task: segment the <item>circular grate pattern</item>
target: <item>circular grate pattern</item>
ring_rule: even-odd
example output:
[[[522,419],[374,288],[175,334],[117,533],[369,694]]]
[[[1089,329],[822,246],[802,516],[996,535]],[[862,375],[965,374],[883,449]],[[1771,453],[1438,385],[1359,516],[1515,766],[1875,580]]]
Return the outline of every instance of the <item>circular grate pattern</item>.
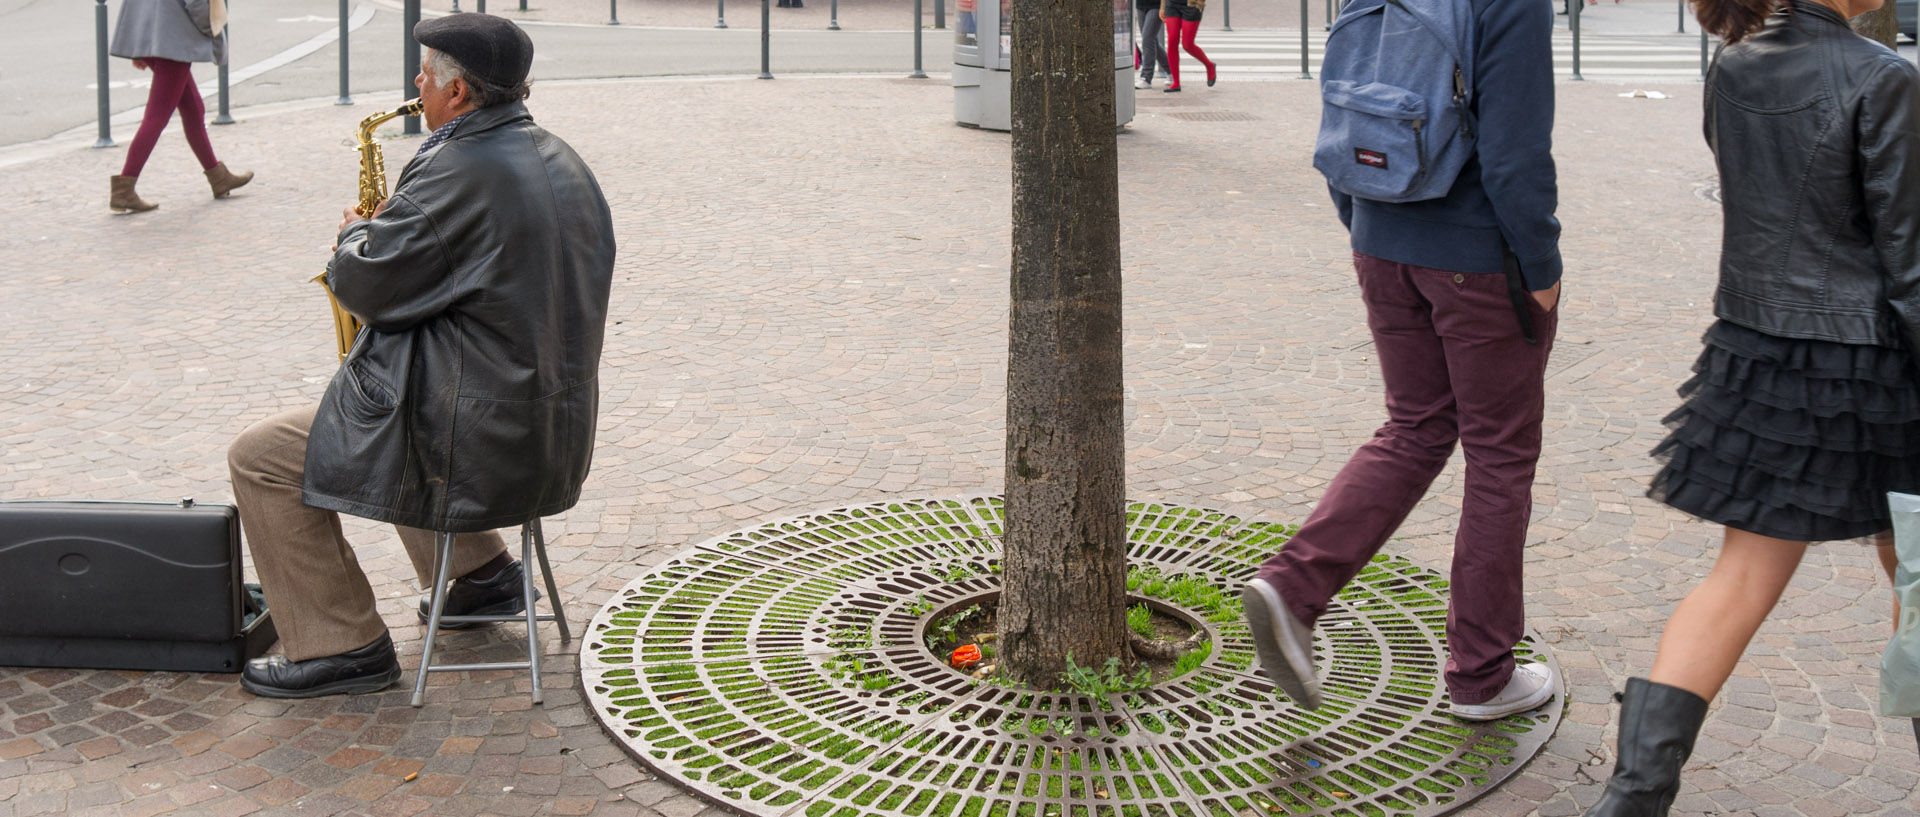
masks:
[[[715,538],[694,547],[630,582],[593,619],[581,652],[583,684],[600,723],[642,763],[717,803],[751,815],[1029,817],[1259,817],[1263,815],[1432,815],[1458,809],[1518,771],[1551,736],[1560,719],[1560,704],[1486,725],[1449,718],[1439,676],[1444,659],[1445,579],[1398,557],[1380,556],[1337,598],[1315,633],[1326,704],[1312,713],[1292,707],[1257,670],[1243,619],[1155,603],[1205,628],[1214,647],[1197,670],[1147,689],[1104,696],[1025,692],[978,682],[938,661],[923,644],[933,621],[996,592],[1002,503],[998,497],[891,501],[802,515]],[[1164,577],[1195,578],[1232,593],[1295,528],[1192,507],[1136,502],[1129,509],[1130,567],[1152,566]],[[1530,633],[1520,658],[1552,662]]]

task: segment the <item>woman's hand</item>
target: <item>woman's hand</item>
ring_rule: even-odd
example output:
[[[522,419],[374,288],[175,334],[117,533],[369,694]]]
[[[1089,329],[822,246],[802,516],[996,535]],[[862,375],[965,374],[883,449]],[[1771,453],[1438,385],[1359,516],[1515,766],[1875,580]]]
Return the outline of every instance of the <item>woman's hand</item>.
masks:
[[[136,59],[138,58],[132,60],[132,66],[138,70],[148,70],[149,66],[143,59]]]
[[[1544,311],[1552,311],[1557,304],[1560,295],[1561,283],[1557,281],[1553,286],[1545,290],[1535,291],[1530,293]]]

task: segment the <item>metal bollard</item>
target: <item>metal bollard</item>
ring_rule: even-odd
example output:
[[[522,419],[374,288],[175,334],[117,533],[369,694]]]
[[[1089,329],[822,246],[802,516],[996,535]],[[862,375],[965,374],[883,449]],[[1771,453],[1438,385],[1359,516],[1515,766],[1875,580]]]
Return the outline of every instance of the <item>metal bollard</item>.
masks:
[[[923,0],[914,0],[915,23],[914,28],[914,69],[908,78],[922,79],[927,77],[922,68],[922,58]]]
[[[460,13],[459,0],[453,0],[451,9],[452,13]]]
[[[349,73],[349,17],[348,0],[339,0],[338,18],[339,32],[338,37],[339,59],[339,95],[336,105],[349,106],[355,104],[350,96]]]
[[[1686,0],[1678,0],[1677,5],[1677,33],[1681,34],[1685,34]]]
[[[758,78],[769,80],[775,78],[770,71],[770,0],[761,0],[762,4],[761,15],[761,71]]]
[[[1303,0],[1300,5],[1301,23],[1301,68],[1300,79],[1312,79],[1309,64],[1309,36],[1308,3]],[[1331,0],[1329,0],[1329,10],[1331,10]]]
[[[945,0],[935,0],[934,7],[934,12],[935,18],[934,27],[937,31],[946,29],[945,22]]]
[[[610,20],[609,25],[621,25],[617,13],[617,6],[618,0],[610,0]]]
[[[230,114],[230,73],[229,69],[233,57],[229,23],[221,32],[226,48],[226,58],[218,68],[218,114],[210,123],[216,125],[233,125],[235,121]]]
[[[728,27],[724,19],[724,6],[725,0],[717,0],[717,22],[715,28],[724,29]]]
[[[95,21],[97,48],[96,54],[98,135],[93,147],[98,148],[114,147],[115,143],[110,134],[110,114],[108,16],[105,0],[96,0]]]
[[[828,28],[830,30],[842,30],[837,21],[837,10],[838,0],[831,0],[830,5],[830,22]]]
[[[1327,0],[1326,5],[1326,22],[1323,30],[1330,30],[1336,15],[1334,0]],[[1304,12],[1302,16],[1303,22],[1303,28],[1307,26],[1306,19]]]
[[[527,4],[527,0],[519,0],[519,11],[524,12],[528,10]]]
[[[1572,72],[1571,79],[1577,81],[1585,80],[1580,71],[1580,57],[1581,47],[1580,24],[1581,10],[1585,4],[1583,0],[1569,0],[1572,4],[1572,10],[1570,14],[1570,24],[1572,40]]]
[[[486,0],[476,0],[477,8],[477,13],[486,14]]]
[[[1230,0],[1222,0],[1223,16],[1223,30],[1228,31],[1232,31],[1230,12]],[[1302,0],[1303,7],[1307,4]]]
[[[420,45],[411,32],[421,20],[420,0],[404,0],[403,11],[403,72],[402,99],[412,99],[419,95],[413,80],[420,74],[421,56]],[[407,115],[404,119],[403,134],[414,135],[421,133],[421,117]]]
[[[1709,45],[1707,32],[1702,28],[1700,37],[1701,45],[1701,80],[1704,81],[1707,76],[1709,68]]]

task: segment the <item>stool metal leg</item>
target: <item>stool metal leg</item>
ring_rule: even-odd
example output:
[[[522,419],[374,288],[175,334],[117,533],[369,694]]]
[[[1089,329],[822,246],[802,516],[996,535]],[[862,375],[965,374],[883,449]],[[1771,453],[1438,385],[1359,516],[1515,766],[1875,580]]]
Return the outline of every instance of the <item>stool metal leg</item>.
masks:
[[[446,587],[448,583],[454,535],[448,532],[439,532],[436,536],[434,587],[431,592],[430,613],[414,692],[411,703],[416,708],[423,706],[427,676],[431,669],[435,638],[440,626],[446,600]]]
[[[548,591],[548,596],[553,613],[551,619],[556,623],[563,643],[571,641],[571,637],[568,622],[564,612],[562,601],[546,554],[540,520],[535,518],[531,523],[535,539],[535,552],[537,556],[541,573]]]
[[[538,635],[538,621],[540,617],[536,607],[534,586],[530,576],[523,575],[522,591],[525,609],[525,618],[527,629],[528,663],[531,674],[531,688],[532,704],[543,705],[540,662],[541,652]],[[537,522],[530,522],[522,526],[521,537],[523,570],[532,564],[537,532]],[[539,550],[544,555],[544,543],[542,542]]]

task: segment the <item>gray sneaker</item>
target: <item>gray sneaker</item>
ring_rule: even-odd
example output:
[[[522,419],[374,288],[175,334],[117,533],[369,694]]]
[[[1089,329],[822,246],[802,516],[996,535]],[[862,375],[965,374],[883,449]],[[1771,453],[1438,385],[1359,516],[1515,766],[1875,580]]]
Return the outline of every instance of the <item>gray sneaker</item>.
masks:
[[[1493,698],[1478,704],[1451,704],[1451,713],[1459,719],[1471,721],[1493,721],[1537,708],[1553,698],[1557,684],[1552,669],[1544,663],[1528,662],[1517,666],[1505,688]]]
[[[1311,632],[1294,617],[1283,602],[1277,590],[1263,580],[1256,578],[1246,583],[1242,592],[1243,604],[1258,658],[1264,671],[1290,699],[1307,710],[1318,709],[1323,701],[1313,663]]]

